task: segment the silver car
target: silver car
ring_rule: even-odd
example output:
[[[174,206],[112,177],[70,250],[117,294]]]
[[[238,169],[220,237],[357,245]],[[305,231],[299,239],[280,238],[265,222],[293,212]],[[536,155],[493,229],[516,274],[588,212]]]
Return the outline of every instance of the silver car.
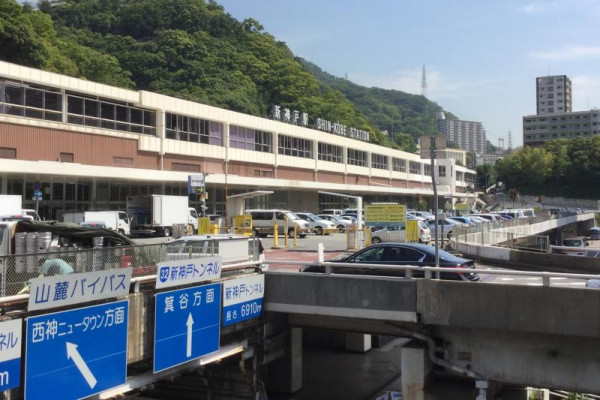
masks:
[[[337,215],[327,214],[318,214],[317,216],[327,221],[331,222],[336,226],[337,230],[341,233],[345,232],[346,228],[347,228],[354,225],[355,224],[351,221],[343,218]]]
[[[327,235],[336,231],[337,231],[336,225],[332,222],[321,218],[313,213],[305,212],[295,212],[294,214],[303,220],[307,222],[309,226],[315,234],[320,235]]]

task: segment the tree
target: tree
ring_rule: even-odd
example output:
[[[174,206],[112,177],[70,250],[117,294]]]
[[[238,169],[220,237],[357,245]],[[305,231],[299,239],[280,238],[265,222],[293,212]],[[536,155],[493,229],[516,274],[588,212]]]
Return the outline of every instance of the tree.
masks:
[[[508,191],[509,197],[512,200],[513,206],[514,209],[516,199],[519,199],[519,192],[514,188],[513,188]]]
[[[497,178],[497,174],[496,169],[493,165],[489,164],[482,164],[484,165],[477,166],[476,170],[477,174],[477,186],[483,188],[485,190],[491,186],[496,182]]]

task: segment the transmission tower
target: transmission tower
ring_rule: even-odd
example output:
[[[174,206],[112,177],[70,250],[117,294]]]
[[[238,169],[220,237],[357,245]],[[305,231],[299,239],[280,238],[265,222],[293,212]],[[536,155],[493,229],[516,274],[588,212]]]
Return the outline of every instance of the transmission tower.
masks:
[[[507,149],[509,152],[512,151],[512,137],[510,129],[508,132],[508,149]]]
[[[421,95],[426,98],[428,97],[427,89],[426,74],[426,69],[425,65],[423,65],[422,70],[422,74],[421,91]]]
[[[504,147],[504,138],[498,138],[498,147],[501,153],[502,151],[503,153]]]

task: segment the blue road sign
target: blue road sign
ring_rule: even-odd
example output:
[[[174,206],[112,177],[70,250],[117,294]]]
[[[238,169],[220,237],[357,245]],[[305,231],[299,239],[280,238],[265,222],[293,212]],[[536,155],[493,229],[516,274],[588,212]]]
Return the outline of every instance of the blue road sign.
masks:
[[[158,372],[187,362],[218,350],[220,341],[221,284],[220,283],[199,286],[156,294],[155,311],[154,373]]]
[[[25,399],[59,398],[65,400],[83,398],[125,383],[126,379],[127,353],[128,301],[120,301],[32,317],[27,319],[25,383]]]
[[[22,319],[15,319],[0,323],[0,391],[3,391],[20,386],[21,362]]]
[[[227,280],[223,282],[223,291],[224,295],[223,306],[223,326],[231,325],[246,320],[262,316],[263,307],[264,289],[265,285],[264,280],[264,274]]]
[[[41,182],[37,181],[36,180],[33,184],[33,187],[34,191],[40,191],[42,187],[42,186]]]

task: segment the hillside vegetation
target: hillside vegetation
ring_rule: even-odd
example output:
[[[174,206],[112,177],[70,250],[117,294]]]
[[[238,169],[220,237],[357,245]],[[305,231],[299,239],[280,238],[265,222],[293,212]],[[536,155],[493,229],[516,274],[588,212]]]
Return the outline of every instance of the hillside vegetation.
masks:
[[[264,31],[260,23],[252,18],[239,22],[224,11],[222,6],[212,0],[86,0],[39,1],[37,10],[28,5],[21,6],[14,0],[0,0],[0,59],[121,87],[147,90],[258,116],[267,116],[271,106],[275,104],[308,113],[311,119],[319,117],[371,132],[371,141],[381,145],[415,151],[414,139],[423,134],[434,132],[434,114],[442,108],[422,97],[399,92],[365,88],[346,81],[341,84],[313,65],[296,58],[285,44]],[[390,130],[391,123],[395,125],[394,132],[395,144],[379,130]]]
[[[515,188],[522,193],[534,195],[539,195],[592,198],[600,198],[600,136],[590,138],[562,139],[549,142],[540,147],[525,147],[500,160],[495,166],[499,180],[504,182],[507,188]]]

